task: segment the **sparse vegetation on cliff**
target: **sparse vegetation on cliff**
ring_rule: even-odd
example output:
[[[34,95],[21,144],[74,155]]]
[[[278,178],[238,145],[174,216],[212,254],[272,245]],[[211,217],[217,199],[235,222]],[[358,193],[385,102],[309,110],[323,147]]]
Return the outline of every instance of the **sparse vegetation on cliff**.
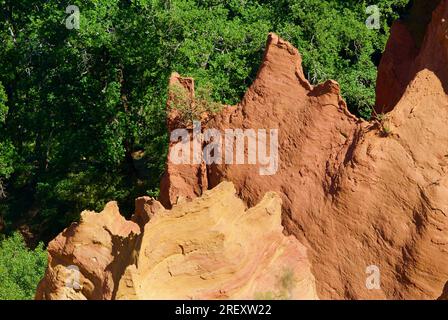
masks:
[[[292,298],[294,288],[297,286],[297,281],[294,275],[294,270],[287,268],[283,270],[282,274],[278,276],[276,288],[272,291],[261,293],[256,294],[255,297],[256,300],[288,300]]]
[[[171,102],[170,107],[177,110],[179,113],[180,121],[187,127],[192,125],[193,121],[201,121],[201,115],[205,113],[214,113],[219,111],[223,108],[220,103],[213,101],[212,94],[212,89],[210,85],[208,85],[201,87],[195,92],[195,96],[191,97],[185,89],[179,85],[175,84],[170,86]]]

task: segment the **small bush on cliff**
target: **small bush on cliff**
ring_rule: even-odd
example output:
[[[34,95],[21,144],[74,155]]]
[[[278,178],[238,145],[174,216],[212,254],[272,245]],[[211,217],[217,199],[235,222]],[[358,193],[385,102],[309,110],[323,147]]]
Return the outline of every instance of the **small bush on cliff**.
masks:
[[[390,126],[389,119],[388,115],[383,113],[377,113],[373,107],[372,109],[372,120],[378,127],[380,131],[380,135],[384,137],[385,137],[389,136],[392,132],[392,130]]]
[[[292,298],[293,291],[296,286],[297,282],[293,270],[289,268],[285,268],[280,276],[278,277],[277,282],[276,290],[267,292],[259,293],[256,294],[255,297],[256,300],[288,300]]]
[[[215,113],[222,109],[222,105],[220,103],[213,101],[212,94],[213,90],[211,85],[202,86],[194,93],[196,93],[195,97],[191,97],[185,89],[179,85],[175,84],[169,88],[171,95],[171,107],[179,111],[182,124],[186,126],[190,126],[196,120],[200,121],[202,113]]]
[[[32,250],[27,248],[20,233],[16,232],[10,237],[5,239],[0,242],[0,300],[18,300],[33,299],[38,283],[44,274],[47,263],[47,255],[41,243],[36,249]]]

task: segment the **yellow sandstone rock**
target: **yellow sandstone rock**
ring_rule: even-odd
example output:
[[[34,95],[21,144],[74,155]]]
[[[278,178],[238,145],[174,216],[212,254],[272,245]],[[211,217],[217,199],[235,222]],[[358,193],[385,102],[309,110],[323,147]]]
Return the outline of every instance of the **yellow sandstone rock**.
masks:
[[[243,202],[235,194],[233,183],[224,182],[198,199],[173,206],[172,210],[166,210],[154,200],[146,201],[152,205],[141,205],[137,211],[147,208],[150,219],[140,232],[138,225],[119,216],[115,204],[109,204],[101,214],[84,213],[82,221],[64,231],[50,245],[50,264],[45,277],[39,287],[37,298],[44,299],[317,299],[314,277],[311,273],[305,247],[293,237],[284,235],[281,223],[281,199],[274,193],[267,193],[259,204],[247,210]],[[80,268],[80,288],[76,289],[66,287],[67,274],[58,271],[74,264]],[[145,202],[138,198],[139,203]]]

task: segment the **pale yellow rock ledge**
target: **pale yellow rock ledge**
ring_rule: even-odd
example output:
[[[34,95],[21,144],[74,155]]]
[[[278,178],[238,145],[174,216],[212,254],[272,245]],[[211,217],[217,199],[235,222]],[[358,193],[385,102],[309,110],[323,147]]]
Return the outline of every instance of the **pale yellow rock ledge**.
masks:
[[[223,182],[211,191],[207,191],[201,198],[175,205],[171,210],[166,210],[152,199],[144,198],[149,205],[140,205],[146,209],[149,221],[143,226],[143,232],[138,232],[138,226],[118,215],[118,208],[109,204],[103,212],[94,217],[84,214],[82,221],[68,232],[64,231],[50,245],[50,266],[39,287],[37,299],[68,299],[72,298],[99,299],[317,299],[315,283],[306,254],[306,248],[292,236],[284,236],[281,221],[281,199],[274,193],[267,193],[259,204],[247,210],[242,202],[235,194],[233,183]],[[81,278],[90,288],[60,288],[65,282],[52,270],[63,269],[79,260],[76,254],[66,254],[64,246],[52,244],[62,242],[71,244],[65,247],[83,247],[88,251],[77,255],[91,258],[92,263],[81,265]],[[108,261],[108,266],[94,264],[95,252],[101,252],[102,261]],[[99,234],[103,235],[101,241],[93,241]],[[97,222],[103,218],[104,226]],[[78,246],[71,242],[76,239]],[[61,294],[54,295],[55,290]],[[66,277],[65,272],[59,275]],[[95,217],[95,223],[90,225]],[[112,230],[120,234],[113,234]]]

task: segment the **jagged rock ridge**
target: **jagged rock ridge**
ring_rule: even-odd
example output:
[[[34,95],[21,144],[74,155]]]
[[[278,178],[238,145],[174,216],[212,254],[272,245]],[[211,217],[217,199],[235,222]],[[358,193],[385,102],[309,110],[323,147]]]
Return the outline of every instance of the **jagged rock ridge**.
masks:
[[[174,297],[203,298],[253,297],[256,292],[269,292],[274,284],[273,279],[262,279],[256,289],[247,290],[248,275],[219,282],[213,273],[222,262],[232,270],[232,254],[241,250],[225,248],[205,217],[215,219],[218,214],[243,219],[244,205],[240,203],[234,217],[229,214],[217,198],[207,190],[217,187],[222,193],[222,181],[233,181],[238,195],[250,209],[246,214],[275,198],[271,192],[278,194],[282,201],[282,223],[289,237],[282,237],[278,219],[274,225],[265,222],[253,232],[255,238],[264,230],[273,232],[276,245],[291,248],[276,270],[289,266],[294,268],[295,277],[306,280],[294,298],[314,298],[313,274],[319,298],[354,299],[429,299],[446,298],[448,275],[448,152],[446,145],[448,138],[448,104],[445,87],[448,83],[447,40],[448,1],[440,1],[427,28],[423,42],[417,46],[406,24],[396,24],[379,70],[377,94],[377,113],[386,112],[380,121],[366,122],[350,114],[341,96],[338,84],[332,81],[316,86],[310,85],[303,75],[300,54],[292,45],[273,34],[269,36],[265,53],[257,78],[239,104],[204,118],[202,130],[213,127],[220,130],[240,128],[264,129],[277,128],[279,132],[279,169],[276,175],[260,176],[257,165],[198,164],[194,165],[176,165],[168,161],[166,174],[161,184],[161,202],[167,208],[173,207],[171,219],[159,204],[150,199],[142,200],[134,218],[140,226],[119,218],[113,204],[107,207],[116,213],[87,216],[81,224],[70,227],[49,245],[50,265],[38,291],[37,298],[86,298],[90,299]],[[66,267],[71,264],[79,266],[83,279],[81,291],[69,290],[64,284]],[[249,238],[242,241],[248,267],[260,246],[273,240],[264,238],[254,242]],[[366,267],[377,266],[381,276],[380,289],[369,289],[366,285]],[[195,231],[176,234],[169,225],[179,226],[178,219],[194,220]],[[170,82],[181,84],[193,97],[194,81],[174,74]],[[194,208],[215,198],[217,210],[201,208],[202,218],[194,213]],[[179,128],[178,114],[172,112],[168,120],[169,131]],[[231,239],[234,232],[227,219],[220,232]],[[183,290],[175,292],[170,274],[181,281]],[[198,259],[194,248],[200,242],[207,254]],[[308,267],[301,243],[306,246],[312,274]],[[186,241],[185,237],[195,239],[197,234],[201,241]],[[160,259],[161,263],[158,268],[152,259]],[[229,285],[239,284],[235,290],[229,290]],[[264,268],[255,270],[254,275],[261,273]],[[119,226],[110,226],[112,220]]]
[[[281,199],[274,193],[267,193],[258,205],[247,210],[242,201],[235,196],[235,189],[231,183],[225,182],[193,201],[176,205],[170,210],[166,210],[157,202],[149,198],[137,199],[134,221],[125,221],[114,202],[108,204],[102,213],[84,212],[80,223],[75,223],[49,244],[50,263],[45,276],[39,286],[36,298],[41,299],[250,299],[267,298],[290,299],[317,299],[315,284],[305,249],[293,236],[283,236],[281,222]],[[73,265],[79,268],[79,275],[73,280]]]
[[[351,115],[340,95],[338,83],[330,81],[314,87],[303,76],[300,54],[292,45],[271,34],[268,40],[265,55],[256,79],[239,104],[207,119],[202,129],[215,128],[221,130],[236,128],[279,128],[280,157],[278,174],[260,177],[257,165],[235,165],[219,164],[190,166],[188,170],[169,161],[162,187],[161,202],[170,207],[179,198],[193,198],[201,195],[201,190],[212,188],[222,181],[228,180],[235,184],[238,194],[249,206],[258,202],[267,191],[276,191],[283,199],[283,224],[287,231],[307,246],[320,298],[353,299],[435,299],[441,296],[448,278],[448,181],[448,152],[446,145],[448,138],[448,100],[446,94],[448,79],[448,39],[446,35],[448,16],[448,1],[441,1],[434,13],[420,48],[405,42],[411,37],[401,38],[403,50],[395,61],[396,49],[389,43],[379,74],[379,93],[392,101],[381,121],[366,122]],[[366,268],[372,265],[379,267],[382,285],[378,291],[366,287]],[[184,79],[174,74],[171,83],[183,83]],[[406,27],[398,24],[394,31],[406,34]],[[168,119],[171,129],[176,122],[175,113]],[[387,65],[396,69],[388,73]],[[392,74],[400,80],[387,78]]]

